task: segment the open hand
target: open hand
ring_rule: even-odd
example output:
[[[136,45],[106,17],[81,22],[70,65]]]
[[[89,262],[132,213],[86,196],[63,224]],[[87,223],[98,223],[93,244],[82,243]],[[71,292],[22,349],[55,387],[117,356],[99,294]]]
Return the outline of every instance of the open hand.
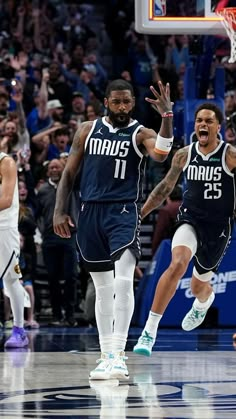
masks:
[[[152,104],[153,108],[157,111],[162,115],[163,113],[172,111],[173,102],[171,102],[170,97],[170,87],[168,82],[164,87],[161,81],[158,81],[158,85],[160,90],[159,94],[154,87],[150,86],[151,91],[155,97],[155,99],[153,99],[146,97],[145,100],[150,103]]]

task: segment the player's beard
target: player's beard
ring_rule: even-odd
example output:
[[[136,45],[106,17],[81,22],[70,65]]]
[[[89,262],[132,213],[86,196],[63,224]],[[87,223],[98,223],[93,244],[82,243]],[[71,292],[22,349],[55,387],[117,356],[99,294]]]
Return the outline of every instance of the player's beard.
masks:
[[[130,112],[126,113],[115,113],[110,110],[108,106],[107,110],[107,114],[114,128],[122,128],[128,126],[129,123],[131,118],[132,113],[132,109]]]

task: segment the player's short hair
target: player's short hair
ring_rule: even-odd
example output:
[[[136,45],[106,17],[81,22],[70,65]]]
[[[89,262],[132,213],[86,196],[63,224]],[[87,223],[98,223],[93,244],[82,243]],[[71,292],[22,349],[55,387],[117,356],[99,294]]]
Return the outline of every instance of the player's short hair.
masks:
[[[206,102],[204,103],[203,103],[199,106],[198,107],[195,112],[195,119],[196,119],[198,112],[204,109],[210,110],[214,112],[217,120],[218,120],[219,124],[221,124],[223,122],[224,118],[223,114],[221,110],[216,104],[210,102]]]
[[[133,97],[134,95],[134,91],[132,85],[128,82],[122,79],[118,79],[111,81],[108,85],[105,92],[105,96],[107,99],[110,95],[112,91],[113,91],[119,90],[117,91],[125,90],[129,90],[131,93]]]

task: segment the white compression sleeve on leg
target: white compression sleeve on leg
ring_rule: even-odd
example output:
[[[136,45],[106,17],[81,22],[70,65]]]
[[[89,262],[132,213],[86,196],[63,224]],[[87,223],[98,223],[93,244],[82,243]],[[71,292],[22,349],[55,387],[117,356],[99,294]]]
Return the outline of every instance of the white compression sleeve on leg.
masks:
[[[24,290],[18,278],[12,278],[10,274],[11,273],[7,273],[6,277],[4,277],[3,282],[4,288],[5,288],[10,299],[10,303],[13,315],[13,322],[15,326],[23,328],[24,324]]]
[[[192,254],[192,258],[194,256],[197,250],[197,237],[195,229],[190,224],[184,223],[178,227],[173,237],[172,242],[172,251],[174,247],[181,246],[185,246],[189,248]]]
[[[92,278],[94,283],[96,293],[95,308],[95,313],[97,326],[99,334],[99,339],[101,350],[101,352],[112,352],[112,337],[113,333],[114,311],[114,271],[106,271],[104,272],[89,272]]]
[[[126,343],[130,324],[133,313],[134,307],[134,293],[133,288],[134,272],[136,263],[136,259],[134,255],[127,249],[122,255],[120,259],[115,262],[115,311],[114,315],[115,319],[114,324],[114,351],[118,352],[124,350]]]

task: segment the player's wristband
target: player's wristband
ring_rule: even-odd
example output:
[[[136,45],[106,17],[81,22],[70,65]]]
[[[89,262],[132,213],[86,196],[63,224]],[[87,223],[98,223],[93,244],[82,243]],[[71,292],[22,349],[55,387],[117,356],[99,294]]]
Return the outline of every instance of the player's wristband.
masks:
[[[155,145],[154,151],[159,154],[168,155],[171,150],[173,143],[173,138],[175,137],[167,138],[163,137],[158,133]]]
[[[173,117],[173,111],[168,111],[166,112],[165,112],[162,114],[161,115],[162,118]]]

